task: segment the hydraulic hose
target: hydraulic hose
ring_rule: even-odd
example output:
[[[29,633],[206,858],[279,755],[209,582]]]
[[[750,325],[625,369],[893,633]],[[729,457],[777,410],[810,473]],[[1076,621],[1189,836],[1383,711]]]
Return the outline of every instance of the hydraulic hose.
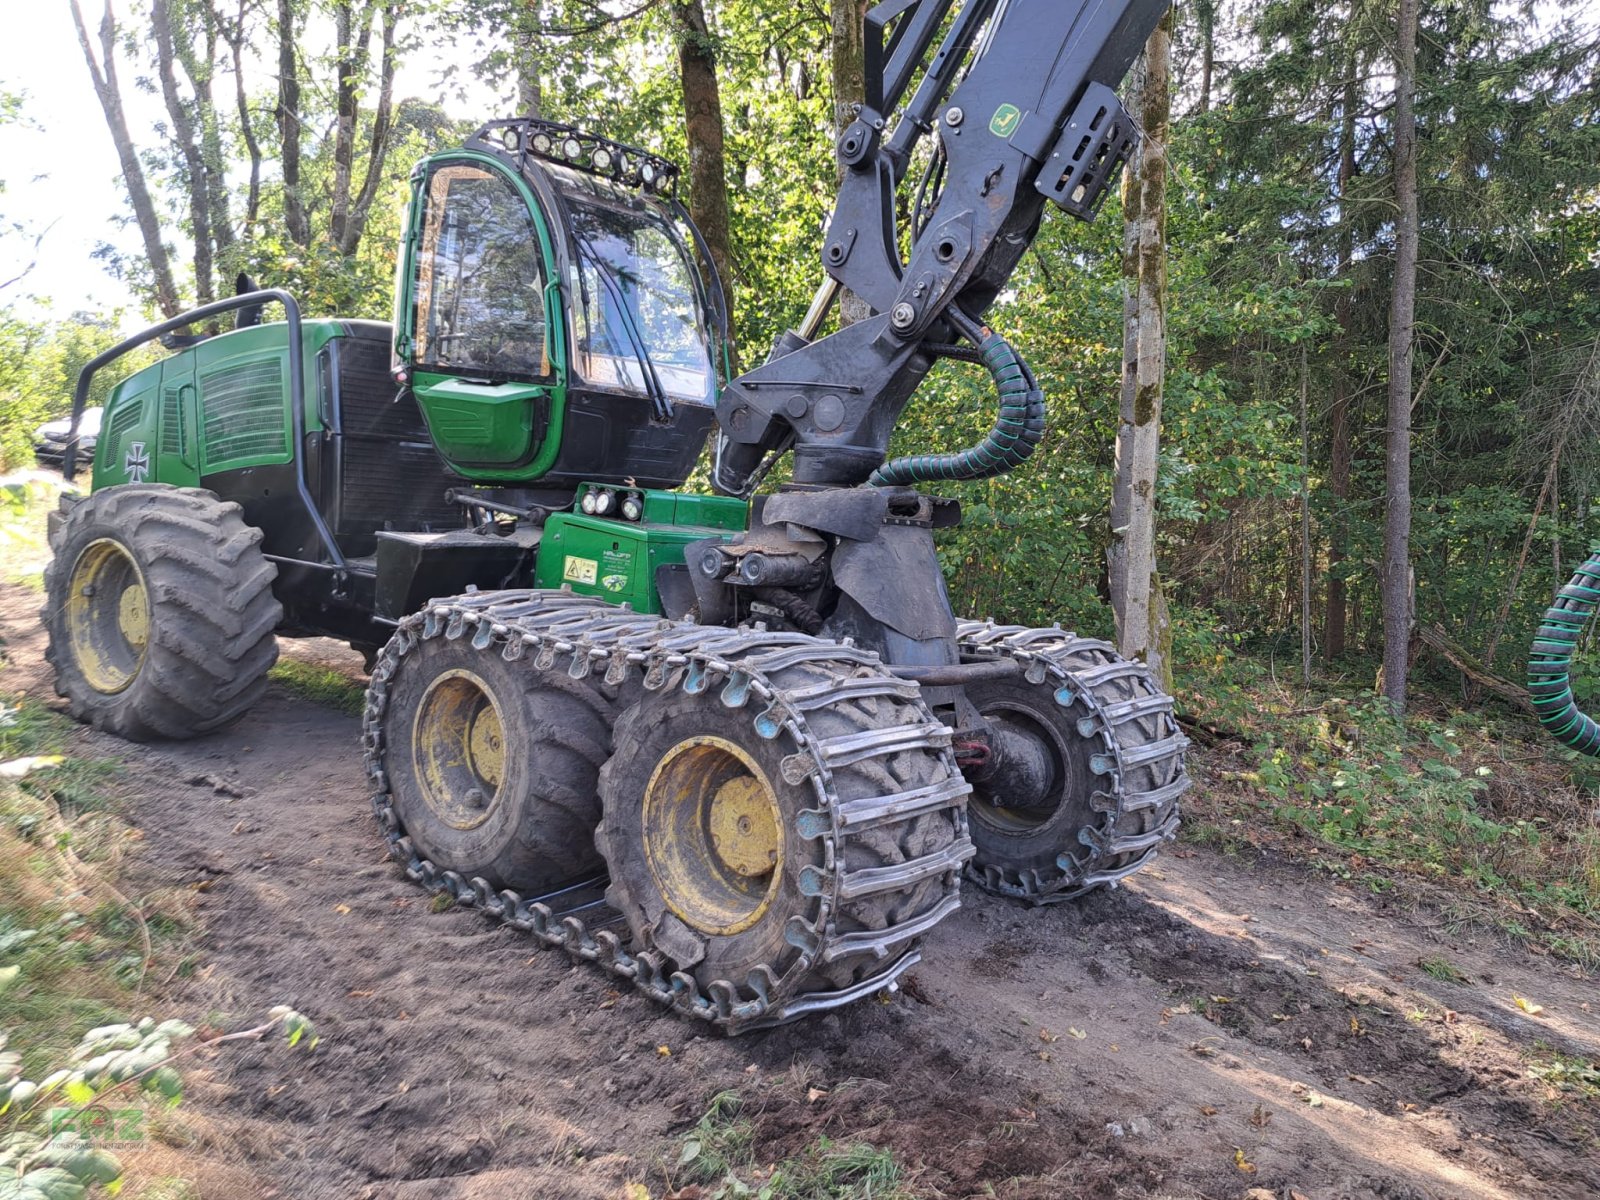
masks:
[[[1577,708],[1571,687],[1570,670],[1574,651],[1582,630],[1600,600],[1600,553],[1591,556],[1560,591],[1554,605],[1547,609],[1532,648],[1527,671],[1528,687],[1533,707],[1543,725],[1563,744],[1587,756],[1600,756],[1600,723]]]
[[[870,486],[903,486],[917,483],[985,479],[1008,472],[1028,459],[1043,438],[1045,424],[1045,400],[1024,359],[1001,336],[963,320],[957,326],[971,324],[970,334],[977,343],[977,357],[990,373],[999,392],[1000,406],[995,425],[981,442],[960,452],[906,456],[884,463],[869,477]]]

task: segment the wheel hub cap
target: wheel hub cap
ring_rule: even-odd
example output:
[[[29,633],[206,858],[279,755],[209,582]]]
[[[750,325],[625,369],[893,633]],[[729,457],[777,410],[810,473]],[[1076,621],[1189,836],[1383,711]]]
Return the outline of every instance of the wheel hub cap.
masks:
[[[665,907],[689,926],[709,935],[730,935],[752,927],[768,911],[781,880],[784,839],[777,793],[756,761],[736,744],[716,736],[688,738],[674,746],[658,763],[646,787],[642,811],[646,859]]]
[[[443,673],[433,680],[418,707],[412,730],[413,764],[423,797],[436,816],[457,830],[470,830],[488,820],[505,773],[504,729],[501,715],[485,682],[470,671],[454,670]]]
[[[116,539],[102,538],[88,544],[71,567],[66,609],[67,641],[78,669],[90,686],[104,695],[124,691],[136,678],[144,662],[150,633],[149,598],[143,575],[128,550]]]

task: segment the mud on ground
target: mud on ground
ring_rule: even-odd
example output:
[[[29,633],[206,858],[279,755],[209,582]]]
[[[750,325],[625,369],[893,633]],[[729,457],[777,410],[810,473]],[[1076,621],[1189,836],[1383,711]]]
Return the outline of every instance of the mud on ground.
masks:
[[[1239,1197],[1256,1187],[1279,1197],[1591,1197],[1600,1195],[1600,1106],[1529,1077],[1529,1057],[1555,1051],[1600,1057],[1600,989],[1571,968],[1270,859],[1238,860],[1182,845],[1130,885],[1057,908],[1031,911],[969,890],[899,995],[777,1030],[727,1040],[611,987],[607,978],[459,909],[440,912],[388,862],[366,803],[355,720],[275,691],[233,730],[195,742],[134,747],[85,730],[80,753],[122,760],[131,821],[145,832],[133,884],[191,886],[202,925],[198,971],[164,986],[162,1012],[231,1027],[285,1002],[313,1016],[324,1040],[309,1056],[266,1045],[214,1056],[190,1073],[185,1166],[207,1197],[400,1200],[581,1200],[616,1197],[630,1180],[668,1191],[673,1144],[720,1090],[740,1089],[765,1161],[774,1161],[823,1135],[892,1147],[928,1197]],[[0,588],[1,689],[54,701],[37,621],[37,593]],[[1441,983],[1417,964],[1442,954],[1469,982]],[[360,660],[321,643],[308,653],[358,672]],[[1543,1006],[1532,1017],[1513,998]]]

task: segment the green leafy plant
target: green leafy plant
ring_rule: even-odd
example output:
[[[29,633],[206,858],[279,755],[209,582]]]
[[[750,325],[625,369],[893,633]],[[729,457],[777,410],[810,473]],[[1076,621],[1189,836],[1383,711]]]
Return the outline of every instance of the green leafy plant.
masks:
[[[113,1196],[120,1190],[123,1172],[119,1159],[103,1144],[140,1140],[146,1103],[180,1104],[184,1085],[175,1064],[195,1050],[174,1048],[193,1035],[194,1029],[182,1021],[145,1018],[136,1023],[111,1024],[88,1030],[64,1063],[34,1079],[25,1076],[23,1054],[7,1049],[8,1034],[0,1029],[0,1200],[82,1200],[99,1190]],[[316,1045],[315,1031],[306,1016],[281,1005],[256,1027],[218,1037],[205,1044],[260,1038],[279,1029],[289,1045]],[[0,995],[17,982],[20,966],[0,967]]]

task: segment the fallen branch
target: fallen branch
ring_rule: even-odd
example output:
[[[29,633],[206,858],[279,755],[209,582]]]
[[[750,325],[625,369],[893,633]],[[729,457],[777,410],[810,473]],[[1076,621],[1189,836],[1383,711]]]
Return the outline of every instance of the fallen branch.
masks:
[[[1530,698],[1526,689],[1495,674],[1456,642],[1438,624],[1424,623],[1418,625],[1417,636],[1422,644],[1445,660],[1475,685],[1531,712]]]

